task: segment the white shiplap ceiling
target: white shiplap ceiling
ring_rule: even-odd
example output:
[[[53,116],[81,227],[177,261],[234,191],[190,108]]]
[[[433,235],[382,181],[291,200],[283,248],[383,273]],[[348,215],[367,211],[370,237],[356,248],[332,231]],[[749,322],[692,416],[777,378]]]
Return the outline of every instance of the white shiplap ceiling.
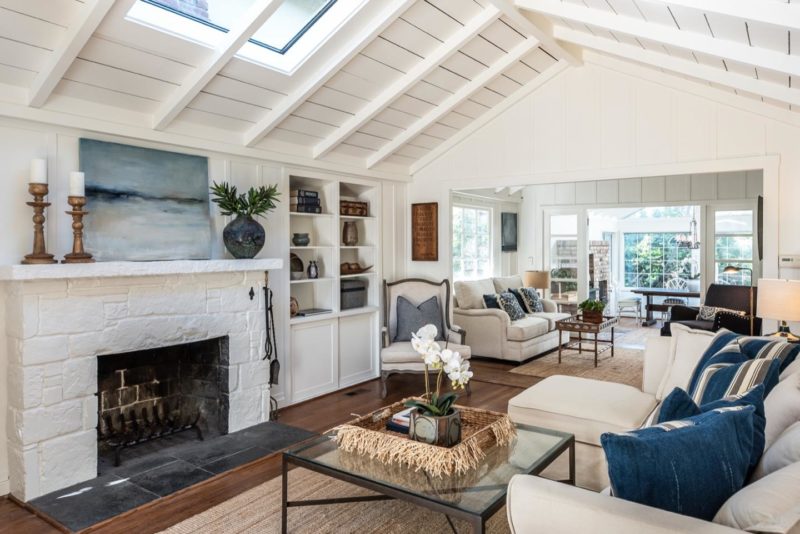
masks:
[[[800,8],[778,0],[341,0],[353,3],[356,12],[290,75],[276,71],[236,54],[279,4],[279,0],[257,0],[245,19],[212,47],[125,18],[137,0],[0,0],[0,100],[53,111],[360,167],[403,174],[429,161],[486,117],[501,110],[565,68],[580,64],[582,47],[665,70],[791,110],[800,107],[800,94],[793,86],[793,78],[800,75],[800,51],[792,48],[793,36],[800,39]]]

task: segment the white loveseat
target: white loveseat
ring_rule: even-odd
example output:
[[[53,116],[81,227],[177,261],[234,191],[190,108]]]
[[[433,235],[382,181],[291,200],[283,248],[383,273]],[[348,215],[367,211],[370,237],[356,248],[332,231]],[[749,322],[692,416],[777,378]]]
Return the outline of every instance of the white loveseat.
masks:
[[[470,346],[474,355],[520,362],[556,348],[569,340],[569,334],[565,332],[560,337],[554,322],[570,315],[558,312],[556,303],[543,299],[543,312],[528,314],[522,319],[511,321],[507,313],[499,309],[487,309],[483,300],[483,295],[497,293],[522,287],[522,278],[518,275],[507,277],[455,282],[454,315],[454,322],[467,331],[465,344]]]
[[[620,432],[641,426],[662,399],[677,386],[686,389],[692,370],[713,337],[711,333],[674,327],[673,338],[652,338],[648,340],[644,358],[644,373],[642,390],[626,385],[567,376],[551,376],[509,400],[509,414],[514,421],[573,433],[576,438],[576,487],[553,481],[567,479],[567,457],[561,458],[540,477],[517,475],[508,486],[507,513],[512,532],[521,533],[537,531],[555,533],[590,532],[613,532],[617,534],[683,532],[723,533],[742,531],[721,525],[611,497],[604,490],[609,484],[605,456],[600,445],[600,435],[605,432]],[[785,405],[796,404],[800,394],[800,364],[795,364],[780,376],[791,373],[791,387],[799,389]],[[769,401],[783,403],[785,397],[770,396]],[[800,419],[797,407],[785,411]],[[800,534],[800,523],[788,532]],[[768,421],[767,451],[771,444],[769,439],[770,425]],[[767,420],[770,421],[770,406],[767,402]],[[676,328],[685,330],[679,335],[675,335]],[[792,504],[800,510],[800,501]],[[764,533],[782,531],[765,529]]]

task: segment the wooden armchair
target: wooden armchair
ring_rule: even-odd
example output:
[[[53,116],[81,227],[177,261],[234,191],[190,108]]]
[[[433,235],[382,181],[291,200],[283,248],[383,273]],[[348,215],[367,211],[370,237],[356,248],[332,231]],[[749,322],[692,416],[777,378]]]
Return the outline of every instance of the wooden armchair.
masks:
[[[413,304],[418,305],[434,296],[437,298],[442,313],[443,339],[439,344],[460,353],[464,359],[469,359],[471,355],[470,347],[463,344],[467,333],[457,326],[452,325],[452,313],[450,284],[448,279],[437,282],[413,278],[390,282],[384,281],[384,325],[382,330],[381,370],[382,392],[383,399],[387,394],[387,379],[391,374],[402,373],[424,373],[424,365],[422,358],[412,347],[410,341],[396,341],[397,333],[397,298],[402,296]],[[466,392],[470,394],[469,384]]]

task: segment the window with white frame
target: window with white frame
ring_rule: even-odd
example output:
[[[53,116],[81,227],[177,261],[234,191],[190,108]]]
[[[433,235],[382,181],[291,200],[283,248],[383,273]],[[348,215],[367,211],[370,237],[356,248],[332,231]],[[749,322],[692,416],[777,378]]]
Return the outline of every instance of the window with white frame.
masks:
[[[493,273],[492,252],[492,213],[490,209],[470,206],[457,206],[452,207],[452,226],[453,230],[452,241],[453,280],[470,280],[491,277]]]
[[[754,250],[753,209],[723,211],[719,210],[715,212],[715,225],[714,254],[716,282],[724,284],[748,286],[752,284]],[[739,270],[729,273],[722,272],[730,265]]]

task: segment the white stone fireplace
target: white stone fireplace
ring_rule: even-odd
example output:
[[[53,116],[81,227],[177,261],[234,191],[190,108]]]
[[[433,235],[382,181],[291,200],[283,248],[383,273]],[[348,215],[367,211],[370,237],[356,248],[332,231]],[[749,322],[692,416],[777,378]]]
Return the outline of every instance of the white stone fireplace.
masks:
[[[232,432],[266,421],[269,415],[268,365],[262,359],[265,334],[263,287],[266,271],[281,268],[281,260],[219,260],[202,262],[117,263],[57,266],[11,266],[0,271],[4,288],[8,368],[8,441],[11,494],[26,501],[97,476],[98,356],[157,348],[227,336],[229,345],[228,430]]]

